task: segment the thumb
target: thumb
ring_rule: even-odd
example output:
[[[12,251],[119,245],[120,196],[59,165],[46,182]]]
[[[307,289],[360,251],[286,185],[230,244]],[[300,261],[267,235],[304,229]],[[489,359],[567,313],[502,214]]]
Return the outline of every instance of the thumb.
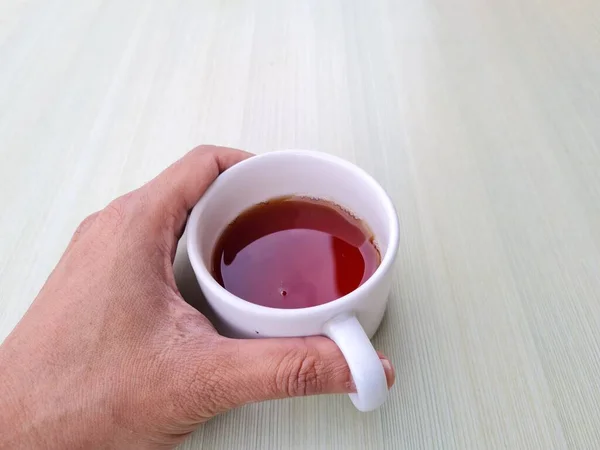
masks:
[[[315,336],[303,338],[256,339],[231,341],[233,345],[237,345],[236,369],[234,379],[229,380],[233,385],[231,391],[236,393],[235,403],[239,405],[247,403],[267,400],[318,394],[335,394],[356,392],[349,368],[341,352],[335,343],[326,337]],[[393,367],[388,359],[380,354],[389,387],[394,383],[395,375]]]

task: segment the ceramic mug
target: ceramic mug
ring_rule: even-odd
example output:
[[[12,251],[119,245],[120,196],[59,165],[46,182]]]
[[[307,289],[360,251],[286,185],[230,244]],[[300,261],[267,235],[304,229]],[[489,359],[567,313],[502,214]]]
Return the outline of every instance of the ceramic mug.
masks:
[[[220,175],[193,209],[187,224],[187,252],[201,289],[228,336],[246,338],[287,337],[326,335],[338,345],[348,364],[357,392],[349,396],[358,410],[365,411],[376,409],[386,400],[388,390],[385,374],[380,360],[370,341],[382,321],[391,287],[393,264],[398,250],[399,230],[397,215],[392,202],[381,186],[366,172],[347,161],[321,152],[298,150],[285,150],[259,155],[239,163]],[[334,301],[312,307],[295,309],[277,309],[250,303],[228,292],[211,276],[211,257],[217,240],[225,228],[243,211],[261,202],[277,197],[296,194],[320,198],[340,205],[366,222],[371,229],[382,257],[381,264],[370,278],[354,291]]]

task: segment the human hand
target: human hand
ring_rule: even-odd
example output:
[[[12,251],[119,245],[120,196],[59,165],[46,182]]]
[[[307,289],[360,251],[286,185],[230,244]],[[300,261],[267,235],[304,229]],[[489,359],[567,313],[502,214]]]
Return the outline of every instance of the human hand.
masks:
[[[107,207],[84,220],[75,233],[63,256],[26,314],[0,347],[0,448],[171,448],[202,423],[218,414],[250,402],[313,394],[347,393],[353,390],[349,369],[337,346],[326,337],[238,340],[221,337],[206,318],[183,300],[175,283],[172,261],[189,212],[220,172],[252,155],[238,150],[215,147],[198,147],[144,186],[111,202]],[[394,372],[388,360],[382,357],[389,385],[393,384]]]

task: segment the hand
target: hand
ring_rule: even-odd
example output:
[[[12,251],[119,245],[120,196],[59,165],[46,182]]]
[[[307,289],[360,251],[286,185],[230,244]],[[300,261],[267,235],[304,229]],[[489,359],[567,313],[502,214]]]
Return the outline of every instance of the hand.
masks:
[[[60,261],[26,314],[0,348],[0,448],[168,448],[177,444],[200,424],[218,414],[250,402],[320,393],[346,393],[353,390],[348,366],[336,345],[325,337],[278,339],[236,340],[220,336],[206,318],[183,300],[174,281],[173,258],[189,211],[221,172],[252,155],[238,150],[215,147],[198,147],[144,186],[111,202],[106,208],[87,217],[78,228]],[[389,361],[382,357],[389,385],[393,384],[394,374]]]

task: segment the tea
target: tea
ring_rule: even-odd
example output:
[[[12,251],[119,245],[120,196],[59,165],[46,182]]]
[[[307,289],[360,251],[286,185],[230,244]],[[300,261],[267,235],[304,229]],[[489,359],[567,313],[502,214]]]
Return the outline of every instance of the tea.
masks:
[[[338,206],[327,201],[295,196],[277,198],[257,205],[241,213],[224,231],[218,240],[213,254],[212,273],[217,282],[234,295],[253,303],[274,308],[305,308],[330,302],[353,291],[367,280],[379,266],[381,258],[372,234],[366,224]]]

